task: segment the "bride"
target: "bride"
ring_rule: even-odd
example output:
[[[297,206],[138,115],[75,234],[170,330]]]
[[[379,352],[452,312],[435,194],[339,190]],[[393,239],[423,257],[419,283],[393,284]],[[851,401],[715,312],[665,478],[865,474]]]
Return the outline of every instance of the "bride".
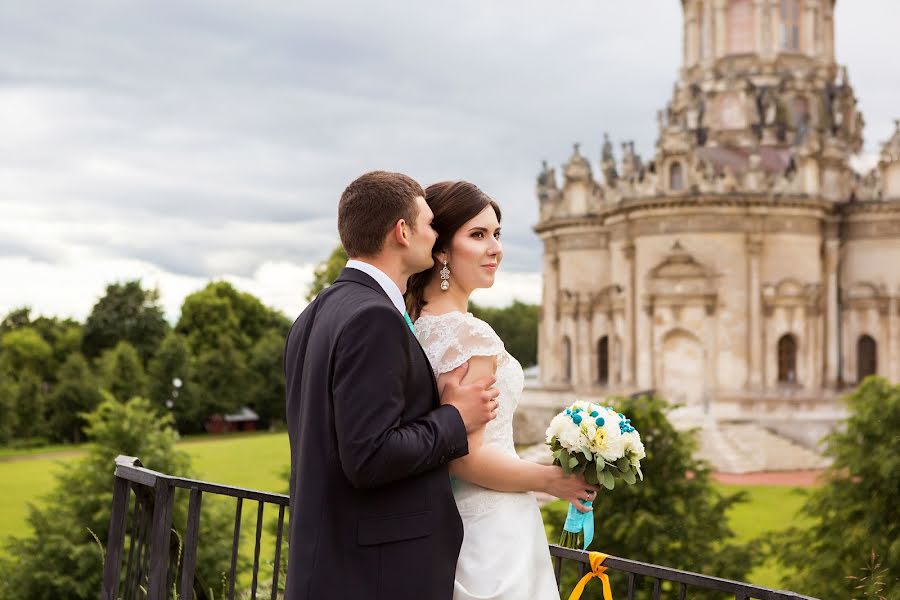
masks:
[[[450,463],[454,495],[463,522],[464,536],[455,576],[454,600],[509,600],[523,598],[555,600],[559,597],[541,515],[532,491],[541,491],[569,501],[581,510],[588,510],[582,503],[597,492],[579,476],[565,475],[560,467],[540,465],[519,459],[513,445],[512,417],[522,393],[524,378],[520,363],[506,351],[501,340],[488,324],[467,312],[469,297],[474,289],[491,287],[503,256],[500,235],[501,212],[498,205],[475,185],[464,181],[435,183],[426,189],[426,200],[434,215],[432,226],[439,235],[433,251],[436,266],[409,279],[406,295],[407,310],[415,321],[415,330],[437,377],[469,362],[465,382],[495,373],[500,394],[498,417],[469,437],[469,454]]]

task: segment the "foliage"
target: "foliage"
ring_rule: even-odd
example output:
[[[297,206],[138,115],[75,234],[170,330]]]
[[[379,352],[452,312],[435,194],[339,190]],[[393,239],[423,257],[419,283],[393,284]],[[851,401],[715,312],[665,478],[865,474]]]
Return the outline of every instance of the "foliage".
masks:
[[[144,365],[149,360],[169,329],[163,310],[159,302],[159,290],[144,290],[139,279],[122,283],[115,283],[108,286],[105,294],[94,306],[85,323],[82,345],[83,353],[89,358],[94,358],[123,341],[130,343],[137,351]]]
[[[474,316],[488,323],[503,341],[506,348],[525,368],[529,367],[537,363],[537,344],[539,309],[537,305],[526,304],[517,300],[505,308],[495,308],[481,307],[470,303],[470,310]]]
[[[84,428],[87,424],[82,413],[90,413],[100,402],[102,397],[99,391],[97,382],[85,358],[79,351],[70,355],[62,366],[58,377],[59,381],[51,393],[48,402],[48,414],[47,433],[50,440],[77,443],[82,441]]]
[[[47,379],[51,370],[53,359],[53,348],[30,326],[6,332],[0,339],[0,368],[16,378],[27,372],[36,376],[42,381]]]
[[[99,361],[99,371],[100,387],[112,394],[113,397],[123,402],[137,396],[144,396],[146,387],[146,378],[141,359],[136,349],[129,343],[121,340],[114,348],[104,351]]]
[[[283,354],[285,342],[285,336],[277,330],[270,330],[252,347],[249,354],[250,386],[250,406],[260,415],[260,427],[267,427],[278,424],[282,424],[286,421],[285,408],[285,386],[283,362]]]
[[[825,439],[825,453],[833,462],[824,475],[825,485],[812,492],[799,513],[813,523],[807,528],[793,527],[783,534],[772,536],[774,554],[782,564],[794,571],[787,579],[786,585],[799,593],[820,597],[900,599],[900,505],[897,500],[900,488],[900,388],[879,377],[869,377],[855,392],[844,398],[851,415]]]
[[[191,474],[187,454],[174,448],[176,433],[170,428],[171,418],[158,416],[146,400],[137,398],[121,403],[108,396],[94,412],[85,416],[88,423],[86,432],[93,442],[87,456],[57,475],[55,489],[46,497],[43,506],[29,506],[28,521],[35,533],[31,536],[12,539],[9,546],[10,559],[0,563],[0,597],[5,599],[60,600],[96,598],[102,574],[103,552],[94,537],[107,540],[112,495],[114,458],[120,454],[139,456],[147,467],[167,473]],[[203,552],[199,555],[198,572],[208,581],[216,581],[229,566],[229,518],[220,508],[209,510],[212,505],[204,502]],[[176,504],[175,525],[182,528],[186,518],[186,494]]]
[[[328,258],[319,263],[314,272],[311,286],[307,294],[306,299],[311,302],[322,290],[329,287],[337,278],[349,259],[342,245],[338,244],[333,250]]]
[[[17,427],[18,421],[18,417],[15,400],[18,393],[17,385],[9,375],[0,370],[0,444],[6,444],[12,439]]]
[[[693,435],[675,430],[666,416],[669,406],[659,398],[645,396],[637,399],[607,399],[617,411],[627,415],[641,435],[647,455],[641,462],[645,480],[637,484],[617,486],[612,490],[601,489],[594,503],[595,535],[594,547],[612,555],[732,579],[743,580],[757,560],[751,546],[736,543],[726,515],[728,509],[744,499],[743,494],[723,495],[712,483],[709,465],[693,457],[696,443]],[[563,502],[549,505],[543,509],[551,541],[559,538],[568,505]],[[571,589],[577,580],[574,569],[564,575],[563,590]]]
[[[190,414],[193,401],[191,394],[193,388],[192,381],[192,359],[184,337],[174,332],[170,332],[160,345],[155,355],[148,364],[147,375],[147,394],[150,401],[160,413],[170,412],[174,415],[179,431],[185,431],[184,427],[189,423],[188,414]]]

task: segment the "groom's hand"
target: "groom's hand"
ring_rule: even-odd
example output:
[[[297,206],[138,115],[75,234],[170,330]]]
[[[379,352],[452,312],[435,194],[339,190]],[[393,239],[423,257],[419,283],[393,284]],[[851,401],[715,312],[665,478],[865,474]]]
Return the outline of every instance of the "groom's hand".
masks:
[[[493,375],[488,375],[480,378],[471,383],[463,385],[462,381],[468,370],[468,364],[464,364],[458,368],[448,373],[443,374],[439,379],[439,389],[441,396],[441,403],[452,405],[459,411],[468,433],[476,431],[495,418],[498,404],[496,399],[500,391],[493,386],[497,378]]]

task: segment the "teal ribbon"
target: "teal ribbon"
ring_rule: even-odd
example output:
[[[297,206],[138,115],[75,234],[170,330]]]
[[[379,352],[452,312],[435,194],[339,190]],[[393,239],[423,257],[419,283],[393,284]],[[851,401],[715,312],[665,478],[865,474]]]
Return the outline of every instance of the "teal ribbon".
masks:
[[[567,517],[564,526],[564,530],[576,534],[584,532],[584,540],[583,549],[587,549],[594,537],[594,518],[592,510],[586,513],[582,513],[570,503],[568,509]],[[592,501],[584,501],[583,504],[588,507],[592,507]]]
[[[406,322],[409,328],[415,336],[415,330],[414,325],[408,313],[404,311],[403,315]]]

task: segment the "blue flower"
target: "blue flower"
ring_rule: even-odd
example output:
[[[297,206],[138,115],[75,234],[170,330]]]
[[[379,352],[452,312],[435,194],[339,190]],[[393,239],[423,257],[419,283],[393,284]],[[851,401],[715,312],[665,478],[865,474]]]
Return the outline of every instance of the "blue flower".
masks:
[[[591,417],[596,417],[600,414],[596,411],[592,411],[590,414]]]
[[[578,425],[582,422],[582,417],[581,415],[576,413],[577,414],[572,415],[572,419],[575,424]]]
[[[598,427],[600,427],[604,426],[605,422],[605,421],[603,417],[597,417],[595,421],[595,422]]]

